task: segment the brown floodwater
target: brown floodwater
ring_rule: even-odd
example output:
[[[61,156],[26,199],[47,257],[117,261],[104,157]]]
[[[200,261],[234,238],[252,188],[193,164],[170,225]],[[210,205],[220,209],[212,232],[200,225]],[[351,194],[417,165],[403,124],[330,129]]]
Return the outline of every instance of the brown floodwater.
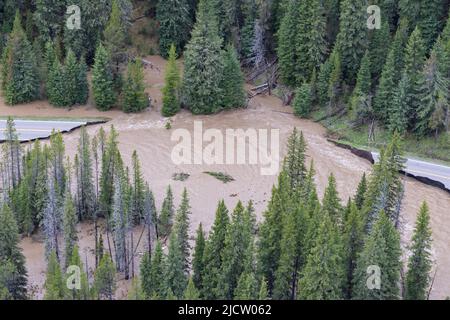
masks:
[[[335,146],[326,140],[326,129],[319,124],[294,117],[289,107],[284,107],[278,98],[266,96],[259,96],[252,99],[247,109],[228,111],[216,115],[204,116],[194,116],[184,110],[172,118],[172,130],[164,129],[167,119],[160,117],[161,95],[160,90],[163,85],[164,59],[153,56],[146,58],[154,63],[157,68],[146,70],[147,90],[154,101],[154,108],[139,114],[128,115],[116,110],[105,112],[99,112],[89,105],[69,110],[51,108],[46,102],[38,102],[22,106],[6,107],[0,99],[0,115],[77,117],[100,116],[110,117],[112,121],[103,127],[107,130],[112,123],[119,132],[120,149],[126,164],[130,165],[132,152],[136,150],[140,158],[144,175],[155,195],[158,208],[160,208],[167,186],[171,184],[175,197],[175,203],[178,204],[183,188],[188,188],[192,209],[191,222],[191,233],[194,233],[200,222],[208,231],[213,223],[217,202],[223,198],[231,211],[239,199],[245,202],[253,199],[259,218],[266,208],[276,176],[262,176],[258,165],[175,165],[171,159],[172,148],[177,144],[171,140],[171,133],[177,129],[186,129],[192,133],[195,121],[202,121],[204,129],[217,129],[223,132],[227,129],[280,129],[281,155],[285,153],[287,139],[295,126],[302,131],[308,143],[308,161],[314,159],[319,196],[322,196],[329,176],[332,172],[336,178],[340,196],[343,202],[354,194],[363,172],[370,173],[371,164],[348,151]],[[433,255],[435,262],[436,275],[430,298],[435,299],[443,299],[450,295],[450,256],[447,251],[450,246],[450,195],[443,191],[420,183],[410,178],[405,178],[405,197],[402,208],[402,239],[404,247],[409,240],[420,205],[424,201],[428,202],[431,214],[431,224],[433,231]],[[23,239],[21,244],[26,257],[30,284],[37,288],[36,298],[42,298],[42,288],[45,278],[45,266],[43,243],[36,237]],[[79,227],[80,251],[88,262],[89,268],[93,267],[93,226],[82,223]],[[78,131],[64,136],[67,153],[71,158],[75,153],[78,140]],[[204,173],[204,171],[226,172],[236,180],[226,184]],[[117,298],[124,298],[130,283],[120,280]],[[181,172],[189,173],[190,177],[184,182],[172,180],[172,174]],[[89,126],[87,131],[93,135],[98,131],[101,125]],[[136,265],[144,249],[142,240],[136,259]],[[135,240],[140,237],[140,230],[135,230]]]

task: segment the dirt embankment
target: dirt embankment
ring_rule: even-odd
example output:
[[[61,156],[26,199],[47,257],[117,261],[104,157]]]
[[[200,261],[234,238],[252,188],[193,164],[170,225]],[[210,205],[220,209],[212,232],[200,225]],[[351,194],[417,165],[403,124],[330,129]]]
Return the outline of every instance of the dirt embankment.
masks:
[[[285,143],[294,126],[303,131],[308,144],[308,161],[314,159],[319,196],[322,196],[329,176],[332,172],[336,177],[339,192],[343,202],[354,194],[358,183],[363,173],[370,173],[371,164],[348,151],[335,146],[326,139],[326,130],[319,124],[297,118],[292,115],[289,108],[283,107],[280,100],[274,97],[260,96],[253,98],[248,109],[223,112],[217,115],[203,116],[194,116],[184,111],[172,118],[172,130],[167,130],[163,127],[167,119],[161,117],[159,111],[161,104],[161,89],[163,85],[164,61],[159,57],[146,57],[158,68],[146,69],[147,90],[154,100],[154,108],[140,114],[128,115],[116,110],[106,112],[99,112],[89,105],[68,111],[53,108],[42,102],[35,103],[23,106],[7,107],[0,102],[0,115],[27,115],[88,117],[93,116],[110,117],[111,123],[119,132],[120,149],[126,164],[130,164],[132,151],[136,150],[141,160],[144,176],[154,191],[158,207],[160,207],[166,188],[170,183],[174,191],[176,204],[178,204],[183,187],[188,189],[192,205],[191,230],[192,234],[201,222],[208,231],[212,225],[218,200],[224,199],[230,210],[234,207],[239,199],[245,202],[253,200],[259,217],[266,208],[272,186],[276,181],[276,176],[264,176],[260,174],[260,167],[256,165],[175,165],[171,159],[172,148],[177,144],[170,139],[173,130],[180,128],[193,132],[194,121],[202,121],[204,129],[217,129],[223,132],[230,128],[279,129],[281,153],[285,153]],[[423,201],[427,201],[430,207],[434,242],[433,253],[436,263],[437,271],[431,298],[442,299],[450,295],[450,256],[447,251],[450,241],[450,222],[448,218],[450,207],[450,196],[443,191],[420,183],[407,177],[404,182],[406,191],[402,209],[403,228],[402,237],[404,245],[409,241],[419,207]],[[22,244],[27,261],[30,284],[42,288],[45,272],[45,263],[42,243],[36,239],[23,239]],[[79,234],[82,249],[93,246],[91,226],[81,225]],[[75,132],[64,136],[67,154],[72,157],[75,153],[79,134]],[[234,177],[236,181],[225,184],[203,173],[205,171],[216,171],[225,172]],[[186,172],[190,174],[190,178],[183,182],[172,180],[172,173]],[[128,285],[122,282],[118,291],[118,298],[123,297]],[[94,134],[99,129],[100,125],[88,127],[89,134]],[[92,262],[92,254],[89,248],[85,253]],[[108,130],[109,125],[102,125]]]

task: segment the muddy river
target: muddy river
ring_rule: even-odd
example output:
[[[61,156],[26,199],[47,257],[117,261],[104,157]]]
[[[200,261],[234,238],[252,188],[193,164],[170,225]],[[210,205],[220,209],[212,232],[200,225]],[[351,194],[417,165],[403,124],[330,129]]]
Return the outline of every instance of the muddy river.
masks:
[[[261,175],[261,166],[248,164],[236,165],[200,165],[174,164],[170,153],[177,142],[171,141],[171,136],[175,129],[185,129],[192,133],[195,121],[201,121],[204,129],[217,129],[223,133],[227,129],[279,129],[281,156],[285,153],[286,140],[295,126],[304,133],[308,144],[308,161],[314,159],[319,195],[323,195],[329,174],[333,173],[336,177],[341,199],[345,201],[354,194],[358,183],[363,173],[370,173],[371,164],[348,151],[337,147],[326,140],[326,130],[319,124],[297,118],[292,115],[290,108],[282,106],[281,100],[274,97],[260,96],[252,99],[248,109],[223,112],[217,115],[205,116],[194,116],[187,112],[182,112],[172,118],[172,130],[165,129],[166,119],[161,117],[159,111],[161,99],[160,90],[163,84],[164,61],[158,57],[147,57],[156,67],[146,69],[147,90],[154,101],[154,108],[143,113],[134,115],[126,115],[119,111],[99,112],[89,105],[71,110],[56,109],[48,106],[45,102],[38,102],[24,106],[6,107],[0,99],[0,115],[73,117],[104,116],[112,119],[105,129],[112,123],[119,132],[120,149],[125,162],[130,165],[132,152],[136,149],[141,160],[143,172],[153,191],[159,209],[168,184],[172,186],[177,206],[184,187],[188,188],[192,208],[191,223],[191,232],[194,233],[200,221],[208,231],[213,222],[218,201],[224,199],[229,208],[233,208],[239,199],[245,202],[253,200],[259,217],[265,210],[272,186],[276,181],[276,176]],[[428,202],[431,213],[431,224],[433,231],[433,254],[435,261],[436,278],[431,293],[431,299],[443,299],[450,295],[450,255],[448,251],[450,244],[450,195],[443,191],[420,183],[405,177],[405,197],[402,209],[402,237],[404,244],[409,241],[419,207],[424,199]],[[35,289],[37,298],[41,298],[46,266],[42,239],[37,236],[31,239],[22,239],[22,246],[26,257],[30,283]],[[82,223],[79,227],[80,246],[83,258],[92,269],[93,263],[93,227]],[[73,132],[64,136],[68,155],[72,157],[76,151],[78,132]],[[204,173],[204,171],[226,172],[236,180],[226,184]],[[172,180],[172,174],[181,172],[189,173],[190,177],[184,182]],[[121,281],[116,298],[125,297],[128,283]],[[94,134],[99,130],[100,124],[88,128],[89,133]],[[139,238],[141,231],[135,229],[135,239]],[[138,269],[139,255],[136,259],[136,273]],[[137,253],[142,253],[142,247]]]

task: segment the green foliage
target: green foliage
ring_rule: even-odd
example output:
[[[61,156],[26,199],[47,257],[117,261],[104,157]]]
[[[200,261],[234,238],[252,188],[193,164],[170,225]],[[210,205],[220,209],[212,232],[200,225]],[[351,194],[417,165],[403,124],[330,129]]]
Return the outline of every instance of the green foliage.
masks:
[[[401,253],[400,246],[400,236],[392,223],[382,210],[370,234],[365,242],[364,247],[357,261],[357,266],[354,273],[354,281],[353,298],[367,300],[384,300],[399,299],[399,294],[400,268],[401,268],[400,257]],[[368,286],[369,275],[380,276],[380,287],[376,287],[376,282],[372,281],[374,287]],[[371,266],[379,267],[380,274],[371,274],[375,271],[370,269]]]
[[[139,112],[143,110],[148,107],[149,103],[148,96],[145,92],[144,74],[143,69],[142,63],[138,60],[133,62],[129,62],[128,66],[127,77],[124,84],[123,91],[123,95],[122,110],[127,113],[132,112]]]
[[[278,53],[280,64],[280,72],[284,83],[291,86],[298,86],[303,82],[309,80],[314,69],[320,66],[324,59],[327,48],[327,43],[325,38],[326,30],[326,22],[325,17],[322,12],[321,2],[316,0],[306,1],[295,0],[285,4],[286,12],[281,21],[280,28],[278,32]]]
[[[165,84],[162,90],[163,97],[162,100],[163,104],[162,109],[162,116],[169,117],[175,115],[180,109],[179,93],[180,85],[180,76],[178,67],[176,61],[177,56],[176,49],[174,45],[172,45],[169,52],[169,57],[166,69],[165,80]]]
[[[220,85],[222,83],[224,64],[222,50],[222,40],[218,34],[217,22],[205,1],[200,1],[197,16],[197,21],[194,28],[190,42],[186,47],[185,56],[185,63],[183,81],[183,103],[195,114],[209,114],[214,113],[220,110],[222,106],[223,91]]]
[[[116,102],[116,95],[114,91],[113,84],[113,77],[111,67],[110,57],[107,51],[101,43],[97,48],[95,56],[95,62],[93,67],[92,78],[92,83],[94,100],[96,105],[99,110],[105,111],[111,108]]]
[[[166,268],[164,278],[165,276],[166,286],[167,290],[173,294],[178,299],[182,298],[187,284],[187,279],[186,274],[184,268],[184,262],[185,264],[183,253],[181,250],[180,241],[178,238],[177,232],[172,232],[169,240],[168,255],[166,261]]]
[[[55,250],[54,252],[53,250],[49,257],[47,269],[46,279],[44,287],[45,289],[45,293],[44,300],[63,300],[65,296],[65,292],[66,288],[61,269],[57,257]]]
[[[174,212],[173,195],[171,187],[169,186],[166,191],[166,195],[163,202],[161,212],[159,218],[158,226],[159,236],[164,238],[169,236],[173,223]]]
[[[431,253],[432,237],[430,225],[430,218],[428,206],[426,202],[424,202],[421,207],[418,215],[410,248],[412,254],[409,259],[408,264],[408,271],[406,275],[405,286],[405,299],[414,300],[428,300],[428,291],[430,284],[430,273],[432,266]]]
[[[303,117],[307,117],[309,114],[312,108],[312,90],[311,85],[305,82],[297,89],[294,101],[293,100],[293,105],[294,113],[296,116]]]
[[[156,18],[159,23],[159,46],[161,55],[166,58],[170,55],[170,49],[173,44],[176,48],[176,52],[183,52],[185,46],[189,39],[189,35],[193,24],[190,7],[189,6],[189,0],[170,0],[166,1],[159,1],[157,5],[156,14]]]
[[[359,69],[361,61],[368,46],[368,35],[366,9],[366,0],[342,0],[340,9],[339,32],[336,42],[337,50],[339,51],[342,62],[342,72],[347,83],[352,84],[355,82],[357,72]]]
[[[115,294],[116,286],[116,269],[109,255],[105,254],[101,260],[97,269],[94,275],[94,280],[93,289],[97,298],[99,299],[105,299],[112,300]]]
[[[19,246],[19,238],[18,227],[11,209],[4,203],[0,211],[0,267],[0,288],[3,288],[3,294],[14,300],[26,299],[27,291],[27,273],[25,265],[25,258],[23,255]]]
[[[228,227],[230,222],[229,221],[228,211],[225,205],[224,201],[220,201],[217,209],[214,223],[205,247],[204,256],[204,264],[205,262],[203,278],[203,291],[200,295],[205,299],[212,299],[219,298],[220,296],[216,289],[219,286],[221,278],[220,271],[223,261],[222,259],[225,246],[225,241]]]
[[[39,97],[40,80],[35,58],[32,47],[26,36],[21,24],[19,12],[17,11],[12,31],[9,36],[6,46],[3,51],[2,61],[1,76],[2,81],[1,86],[6,103],[10,105],[25,103],[35,100]]]
[[[224,53],[224,64],[222,82],[221,89],[222,87],[223,93],[222,103],[224,109],[244,107],[246,104],[246,92],[244,89],[245,80],[244,82],[244,76],[241,70],[240,65],[235,48],[231,45],[229,45]]]
[[[205,236],[203,230],[202,224],[200,224],[197,230],[196,236],[196,240],[193,255],[192,265],[192,269],[193,273],[192,280],[196,288],[198,288],[200,292],[202,291],[203,277],[205,270],[205,266],[206,262],[204,261],[204,257],[206,241]]]

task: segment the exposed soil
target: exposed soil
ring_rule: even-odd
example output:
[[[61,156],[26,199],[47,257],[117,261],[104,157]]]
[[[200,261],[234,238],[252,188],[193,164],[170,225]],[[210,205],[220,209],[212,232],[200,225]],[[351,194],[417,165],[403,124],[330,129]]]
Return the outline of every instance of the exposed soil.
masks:
[[[171,152],[176,143],[171,141],[171,134],[177,127],[193,131],[193,121],[203,121],[203,129],[214,128],[223,131],[228,128],[280,129],[280,146],[284,155],[286,139],[295,127],[303,131],[308,144],[308,159],[314,159],[319,196],[322,196],[329,176],[332,172],[336,178],[339,192],[343,202],[354,194],[358,183],[363,173],[370,173],[371,164],[348,151],[340,148],[327,141],[325,128],[316,123],[294,117],[290,108],[282,106],[281,101],[275,97],[259,96],[252,99],[248,109],[223,112],[217,115],[205,116],[194,116],[184,111],[172,118],[172,130],[164,129],[167,119],[160,117],[161,95],[160,90],[163,84],[164,61],[161,57],[152,56],[145,58],[154,64],[155,68],[146,68],[146,80],[149,85],[148,91],[154,101],[154,108],[139,114],[127,115],[118,110],[99,112],[90,105],[67,110],[53,108],[45,102],[38,102],[22,106],[6,107],[0,98],[0,115],[31,116],[48,116],[81,117],[100,116],[114,119],[110,122],[119,132],[120,149],[126,164],[130,164],[133,150],[137,150],[142,163],[145,178],[150,184],[155,195],[158,207],[160,207],[166,188],[170,183],[174,191],[176,204],[178,204],[183,188],[187,188],[190,196],[192,209],[191,222],[191,233],[201,222],[208,231],[213,221],[218,200],[224,199],[231,211],[239,199],[245,202],[253,199],[256,210],[260,217],[267,205],[276,176],[261,176],[260,167],[255,165],[174,165],[171,159]],[[402,231],[402,238],[405,244],[409,240],[420,205],[425,200],[429,203],[434,242],[433,251],[437,269],[436,278],[431,294],[431,299],[443,299],[450,295],[450,256],[447,251],[450,243],[450,195],[444,191],[425,185],[409,178],[405,178],[406,191],[402,211],[403,226]],[[22,240],[22,246],[26,257],[30,284],[42,288],[46,269],[43,245],[38,239],[27,239]],[[87,254],[89,267],[93,267],[93,256],[90,251],[93,245],[91,225],[81,224],[79,233],[81,250]],[[72,157],[75,152],[79,134],[75,132],[64,136],[68,155]],[[224,172],[230,175],[236,180],[226,184],[203,173],[205,171]],[[173,181],[172,174],[180,172],[189,173],[190,177],[185,181]],[[116,298],[121,298],[125,296],[128,283],[121,282]],[[94,134],[101,126],[97,125],[88,128],[89,133]],[[139,237],[140,231],[136,230],[135,240]],[[36,297],[41,298],[43,293],[38,293]],[[109,124],[102,126],[109,128]]]

